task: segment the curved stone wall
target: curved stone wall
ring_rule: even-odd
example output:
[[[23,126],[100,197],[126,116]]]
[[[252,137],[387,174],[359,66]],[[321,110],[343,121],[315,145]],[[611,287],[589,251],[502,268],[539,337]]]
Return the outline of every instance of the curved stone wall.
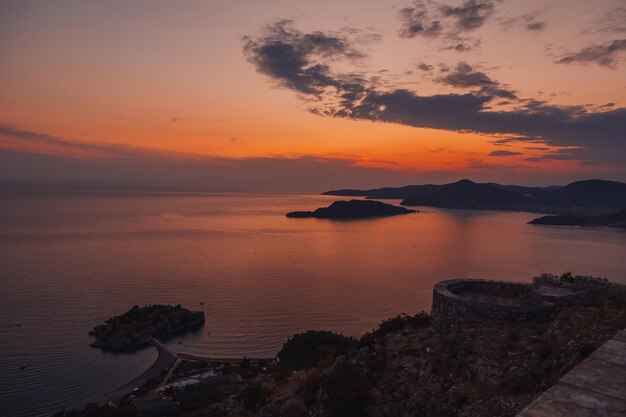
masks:
[[[543,300],[540,294],[535,292],[532,284],[528,284],[490,280],[465,279],[443,281],[435,285],[433,292],[432,315],[432,325],[434,331],[443,331],[460,327],[469,322],[476,321],[494,320],[515,321],[542,318],[547,318],[554,309],[554,304]]]
[[[434,331],[443,331],[460,327],[469,322],[491,320],[515,321],[548,318],[550,314],[568,306],[579,305],[596,306],[626,303],[626,286],[609,282],[604,279],[585,276],[568,276],[560,278],[550,274],[544,274],[534,278],[532,284],[480,279],[458,279],[442,281],[433,287],[432,324]]]

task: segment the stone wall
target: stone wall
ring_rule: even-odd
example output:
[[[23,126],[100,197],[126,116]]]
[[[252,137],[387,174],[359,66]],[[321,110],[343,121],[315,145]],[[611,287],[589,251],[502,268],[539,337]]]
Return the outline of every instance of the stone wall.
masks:
[[[533,287],[536,288],[542,286],[566,288],[571,290],[575,293],[556,298],[554,302],[557,307],[562,307],[574,305],[602,305],[606,304],[613,305],[617,304],[620,305],[626,303],[626,285],[609,282],[608,280],[589,276],[573,276],[564,278],[560,278],[551,274],[542,274],[541,276],[533,278]]]
[[[470,280],[461,279],[448,281],[447,290],[457,295],[461,295],[467,293],[482,293],[496,296],[517,298],[524,299],[532,298],[536,297],[533,286],[529,284],[503,281],[474,279]]]
[[[432,314],[432,328],[437,332],[458,328],[470,322],[490,320],[507,321],[518,321],[536,319],[547,319],[553,313],[565,307],[575,305],[605,305],[626,304],[626,285],[611,283],[605,280],[586,276],[567,277],[563,279],[549,274],[544,274],[533,279],[533,284],[516,283],[504,281],[473,279],[460,279],[443,281],[435,285],[433,291]],[[550,293],[542,292],[540,287],[554,287],[569,290]]]
[[[444,331],[460,327],[469,322],[489,320],[495,320],[514,321],[547,318],[553,312],[553,305],[542,301],[540,296],[534,293],[532,285],[502,281],[486,280],[464,280],[460,279],[440,282],[434,287],[432,309],[432,325],[434,331]],[[492,296],[488,301],[481,300],[471,296],[471,294],[476,294]],[[506,302],[508,298],[518,301],[515,303]]]
[[[562,377],[559,382],[542,393],[529,405],[516,416],[518,417],[577,417],[600,416],[626,416],[626,359],[626,330],[622,330],[569,372]]]

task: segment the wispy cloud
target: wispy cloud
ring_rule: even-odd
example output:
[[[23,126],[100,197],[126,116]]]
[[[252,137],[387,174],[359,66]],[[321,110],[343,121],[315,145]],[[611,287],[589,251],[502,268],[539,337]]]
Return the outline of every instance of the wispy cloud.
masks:
[[[488,156],[495,157],[503,157],[520,155],[523,153],[519,152],[502,150],[494,150],[488,154]]]
[[[487,0],[465,0],[462,5],[455,7],[447,5],[443,5],[439,8],[442,14],[447,17],[452,17],[456,19],[456,27],[460,30],[465,31],[474,30],[484,25],[488,17],[492,15],[495,9],[493,1]]]
[[[415,0],[411,6],[400,9],[399,16],[401,25],[398,33],[400,37],[409,39],[419,37],[441,39],[441,50],[453,50],[459,52],[467,52],[480,46],[480,40],[466,36],[462,33],[473,31],[483,26],[495,10],[495,3],[490,0],[467,0],[457,6],[453,6],[445,4],[436,4],[422,0]]]
[[[25,179],[55,183],[81,183],[87,186],[108,184],[113,187],[149,188],[183,190],[241,190],[268,191],[275,190],[320,191],[338,186],[381,186],[404,181],[415,172],[394,165],[393,161],[365,161],[360,157],[349,157],[337,155],[326,157],[308,155],[236,158],[166,152],[129,146],[82,142],[0,124],[0,181]],[[43,143],[48,147],[44,150],[32,146]]]
[[[496,81],[483,72],[476,70],[471,66],[464,62],[460,62],[453,71],[449,71],[434,81],[457,88],[475,88],[476,93],[486,95],[490,97],[500,97],[510,99],[516,99],[517,95],[513,90],[503,87]]]
[[[616,68],[621,54],[626,50],[626,39],[617,39],[601,45],[594,45],[586,47],[576,52],[568,53],[558,60],[557,63],[564,64],[596,64],[600,66],[611,68]]]

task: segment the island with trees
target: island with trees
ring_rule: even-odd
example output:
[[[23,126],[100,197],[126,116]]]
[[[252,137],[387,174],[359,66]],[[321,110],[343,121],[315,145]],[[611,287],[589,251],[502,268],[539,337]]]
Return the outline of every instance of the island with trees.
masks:
[[[608,215],[602,216],[583,216],[561,215],[550,215],[537,218],[530,221],[529,224],[540,225],[567,226],[592,226],[601,227],[626,228],[626,209]]]
[[[154,338],[162,340],[183,334],[189,331],[199,329],[205,322],[204,311],[192,311],[177,305],[149,305],[143,307],[135,306],[122,315],[110,318],[103,324],[96,326],[89,334],[97,339],[90,346],[112,351],[134,350],[146,346]]]
[[[349,201],[337,201],[326,207],[319,208],[314,211],[298,211],[287,213],[286,217],[295,218],[309,218],[334,219],[347,219],[375,217],[390,216],[413,213],[418,211],[402,207],[371,200],[351,200]]]

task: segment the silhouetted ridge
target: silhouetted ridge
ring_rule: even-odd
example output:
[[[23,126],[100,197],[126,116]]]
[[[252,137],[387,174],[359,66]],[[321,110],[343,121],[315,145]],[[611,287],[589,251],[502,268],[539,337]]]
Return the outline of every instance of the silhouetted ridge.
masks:
[[[319,208],[314,211],[299,211],[287,213],[286,217],[295,218],[306,218],[310,217],[332,219],[361,218],[383,216],[388,216],[413,213],[417,210],[410,210],[403,207],[396,206],[376,201],[368,200],[351,200],[349,201],[337,201],[331,204],[329,207]]]
[[[333,190],[322,193],[324,195],[349,196],[359,196],[366,197],[369,199],[403,199],[409,196],[419,196],[431,193],[442,187],[441,185],[425,184],[427,185],[412,185],[401,187],[389,187],[367,190],[356,190],[352,189],[338,190]]]
[[[556,190],[541,190],[534,195],[541,203],[547,206],[578,207],[598,207],[617,208],[626,207],[626,184],[620,182],[600,180],[595,179],[593,180],[577,181]]]
[[[406,198],[402,201],[401,205],[422,205],[449,208],[478,209],[487,209],[507,207],[511,207],[517,204],[522,204],[527,202],[527,198],[521,194],[494,186],[489,184],[478,184],[466,179],[450,184],[449,184],[432,193],[422,196],[414,196]]]
[[[577,181],[565,186],[531,187],[490,183],[475,183],[467,178],[454,183],[439,185],[411,185],[400,187],[390,187],[367,190],[357,190],[353,189],[328,191],[325,195],[340,195],[363,196],[367,198],[386,199],[402,199],[402,205],[418,205],[462,209],[519,210],[565,214],[580,213],[605,214],[626,207],[626,184],[614,181],[596,180]]]

